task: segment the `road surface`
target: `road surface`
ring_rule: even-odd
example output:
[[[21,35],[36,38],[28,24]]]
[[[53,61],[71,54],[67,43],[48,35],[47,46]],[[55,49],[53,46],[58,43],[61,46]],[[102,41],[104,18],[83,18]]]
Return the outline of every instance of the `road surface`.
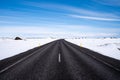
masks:
[[[95,52],[85,48],[81,47],[78,46],[74,44],[61,39],[62,40],[57,40],[42,46],[38,47],[35,48],[28,51],[14,56],[0,61],[0,80],[120,80],[120,61],[118,60],[107,57]]]

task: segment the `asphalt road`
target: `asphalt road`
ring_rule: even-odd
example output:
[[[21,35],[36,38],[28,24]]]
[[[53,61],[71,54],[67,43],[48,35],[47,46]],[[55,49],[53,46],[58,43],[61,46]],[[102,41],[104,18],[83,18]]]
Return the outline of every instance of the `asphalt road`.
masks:
[[[107,57],[95,52],[85,48],[81,47],[61,39],[61,40],[54,41],[45,45],[38,47],[35,48],[28,51],[14,56],[0,61],[0,80],[120,80],[120,61],[118,60]]]

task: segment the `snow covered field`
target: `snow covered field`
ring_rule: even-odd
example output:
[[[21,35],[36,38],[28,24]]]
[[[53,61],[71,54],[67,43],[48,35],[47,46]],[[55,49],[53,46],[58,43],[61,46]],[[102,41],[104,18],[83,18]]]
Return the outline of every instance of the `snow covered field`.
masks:
[[[0,39],[0,60],[6,58],[20,53],[26,51],[35,47],[43,45],[52,41],[54,41],[54,39],[34,39],[20,40],[6,39]]]
[[[120,49],[119,51],[120,47],[120,38],[118,39],[112,39],[109,38],[105,39],[67,39],[67,41],[71,42],[78,45],[89,49],[102,54],[113,58],[118,59],[120,60]]]
[[[68,41],[83,47],[85,47],[100,53],[104,55],[108,55],[107,56],[115,58],[120,60],[120,38],[116,39],[113,39],[108,38],[104,39],[65,39]],[[5,39],[0,39],[0,60],[6,58],[20,53],[26,51],[35,47],[40,46],[44,44],[48,43],[55,40],[56,39],[52,39],[49,38],[45,39],[31,39],[21,40]]]

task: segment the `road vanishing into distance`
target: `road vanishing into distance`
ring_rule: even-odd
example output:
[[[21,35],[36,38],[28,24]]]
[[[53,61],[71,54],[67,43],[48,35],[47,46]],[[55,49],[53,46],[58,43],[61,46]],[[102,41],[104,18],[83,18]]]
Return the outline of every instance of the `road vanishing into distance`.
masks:
[[[39,47],[37,47],[28,51],[14,56],[0,61],[0,80],[120,80],[120,61],[118,60],[107,57],[95,52],[85,48],[78,46],[74,44],[61,39],[62,40],[57,40]]]

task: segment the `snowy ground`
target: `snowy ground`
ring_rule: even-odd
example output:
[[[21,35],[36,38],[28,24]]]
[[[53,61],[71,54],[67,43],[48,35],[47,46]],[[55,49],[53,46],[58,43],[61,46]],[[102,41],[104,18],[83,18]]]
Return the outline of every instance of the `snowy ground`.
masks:
[[[20,40],[6,39],[0,39],[0,60],[6,58],[20,53],[26,51],[35,47],[43,45],[52,41],[54,41],[54,39],[32,39]]]
[[[67,41],[71,42],[80,46],[85,47],[94,51],[102,54],[113,58],[118,59],[120,60],[120,49],[119,51],[120,47],[120,38],[118,39],[112,39],[108,38],[106,39],[67,39]]]
[[[108,55],[107,56],[115,58],[120,60],[120,38],[118,39],[111,39],[107,38],[109,39],[65,39],[68,41],[83,47],[85,47],[100,53],[104,55]],[[31,39],[21,40],[5,39],[0,39],[0,60],[20,53],[28,50],[35,47],[40,46],[44,44],[48,43],[55,40],[56,39],[52,39],[46,38],[48,39]]]

